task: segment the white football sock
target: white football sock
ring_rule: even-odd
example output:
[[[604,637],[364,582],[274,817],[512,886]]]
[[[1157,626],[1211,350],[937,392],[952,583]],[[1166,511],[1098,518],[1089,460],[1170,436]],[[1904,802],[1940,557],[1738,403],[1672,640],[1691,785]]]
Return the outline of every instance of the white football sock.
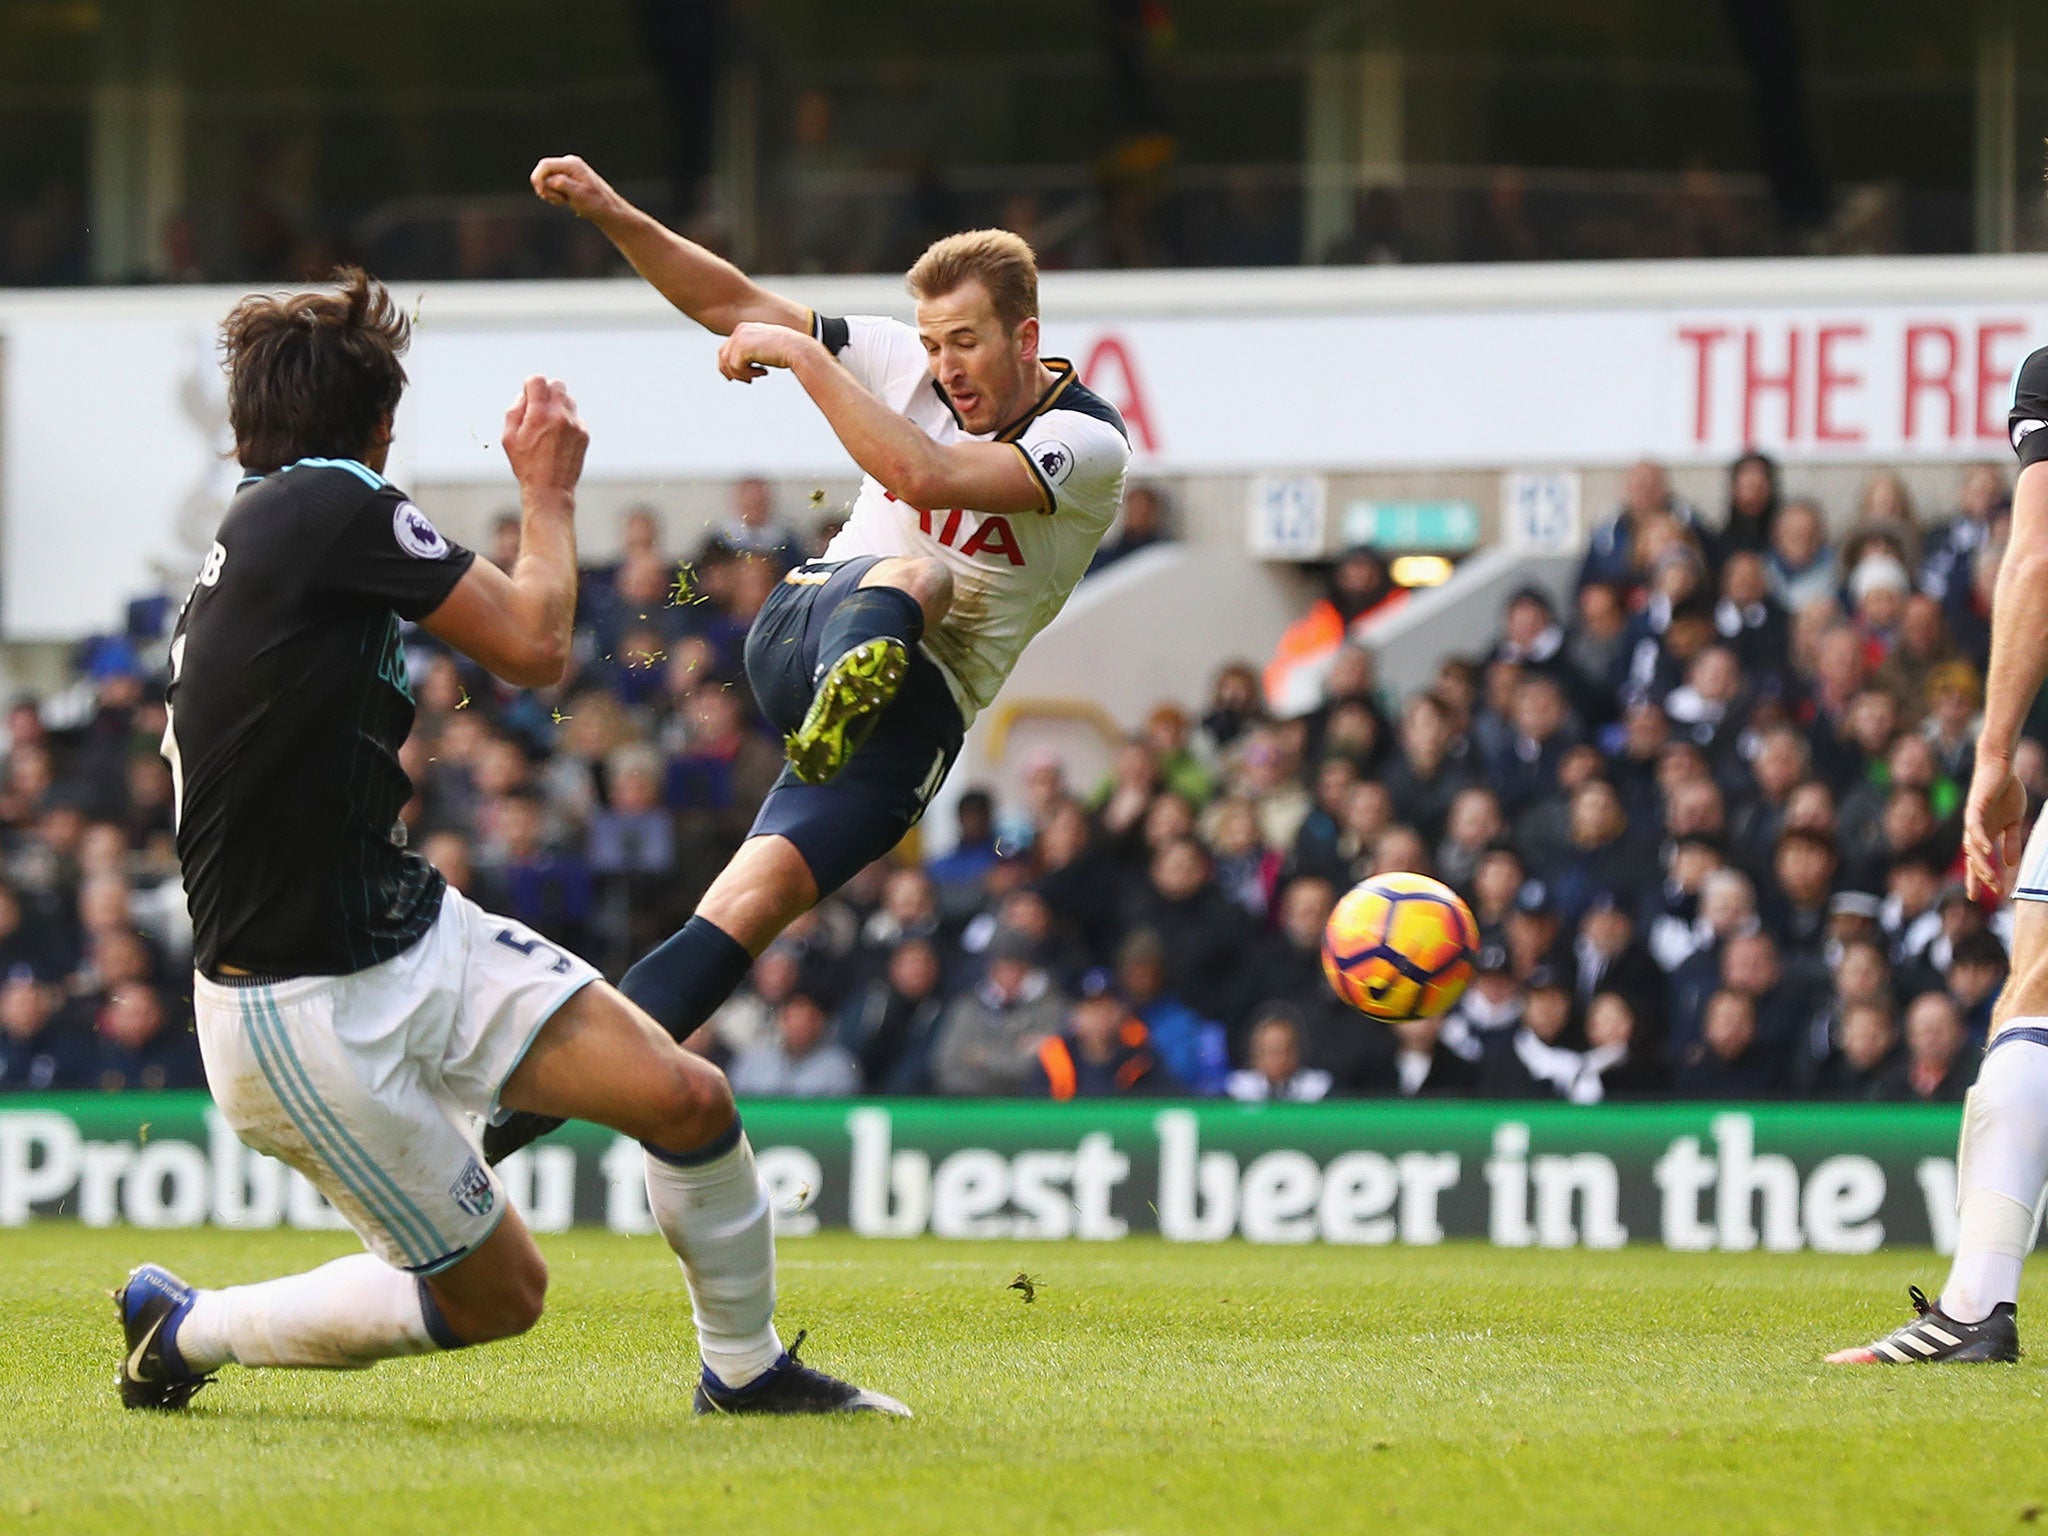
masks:
[[[2033,1238],[2035,1214],[2048,1178],[2048,1048],[2029,1040],[2016,1039],[1997,1045],[1987,1053],[1976,1083],[1967,1096],[1958,1163],[1959,1222],[1957,1246],[1950,1275],[1940,1298],[1941,1311],[1960,1322],[1981,1322],[1999,1304],[2017,1301],[2022,1265]],[[2048,1020],[2022,1019],[2013,1024],[2041,1026]]]
[[[704,1364],[723,1385],[740,1388],[773,1366],[784,1350],[772,1322],[775,1298],[775,1251],[769,1200],[749,1143],[742,1132],[733,1147],[701,1162],[678,1163],[650,1150],[645,1161],[649,1208],[670,1246],[682,1261]]]
[[[174,1347],[192,1371],[205,1373],[232,1361],[243,1366],[360,1369],[386,1358],[420,1354],[458,1346],[420,1280],[366,1253],[339,1259],[306,1273],[261,1283],[200,1292],[175,1332]]]

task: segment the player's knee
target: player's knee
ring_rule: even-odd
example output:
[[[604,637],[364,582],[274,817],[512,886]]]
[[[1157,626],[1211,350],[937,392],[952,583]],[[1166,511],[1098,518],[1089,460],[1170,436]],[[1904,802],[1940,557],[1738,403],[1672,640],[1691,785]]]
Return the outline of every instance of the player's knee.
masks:
[[[508,1282],[502,1301],[496,1309],[494,1338],[509,1338],[525,1333],[537,1324],[544,1312],[548,1276],[545,1261],[537,1256]]]
[[[728,1080],[717,1066],[694,1054],[678,1051],[664,1079],[652,1089],[656,1098],[650,1109],[656,1128],[650,1139],[658,1146],[679,1151],[694,1149],[717,1136],[730,1124],[736,1108]]]
[[[548,1278],[545,1261],[535,1249],[520,1257],[506,1255],[486,1294],[470,1293],[457,1298],[437,1291],[437,1300],[449,1325],[465,1345],[479,1345],[514,1337],[531,1329],[543,1315]]]
[[[906,560],[896,583],[916,600],[923,612],[928,629],[941,621],[952,606],[954,591],[954,581],[950,569],[938,558],[924,557]]]

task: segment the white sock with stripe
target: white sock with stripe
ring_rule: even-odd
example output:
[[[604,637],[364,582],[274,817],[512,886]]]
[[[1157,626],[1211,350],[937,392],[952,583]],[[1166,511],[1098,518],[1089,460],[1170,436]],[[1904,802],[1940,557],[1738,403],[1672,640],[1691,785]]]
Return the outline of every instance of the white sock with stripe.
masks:
[[[1986,1055],[1976,1083],[1968,1094],[1958,1161],[1959,1235],[1951,1272],[1940,1298],[1941,1311],[1960,1322],[1979,1323],[1999,1304],[2017,1301],[2023,1262],[2033,1238],[2035,1213],[2048,1180],[2048,1047],[2027,1037],[1998,1042]],[[2010,1027],[2043,1027],[2048,1019],[2018,1019]]]
[[[750,1146],[735,1120],[733,1131],[694,1153],[675,1154],[647,1149],[646,1181],[651,1213],[683,1265],[704,1364],[721,1383],[734,1389],[752,1381],[774,1364],[784,1350],[772,1322],[775,1302],[775,1250],[769,1201]]]
[[[362,1369],[382,1359],[460,1347],[423,1282],[367,1253],[342,1258],[303,1274],[255,1284],[199,1292],[169,1342],[190,1369],[203,1374],[230,1362],[253,1367]]]

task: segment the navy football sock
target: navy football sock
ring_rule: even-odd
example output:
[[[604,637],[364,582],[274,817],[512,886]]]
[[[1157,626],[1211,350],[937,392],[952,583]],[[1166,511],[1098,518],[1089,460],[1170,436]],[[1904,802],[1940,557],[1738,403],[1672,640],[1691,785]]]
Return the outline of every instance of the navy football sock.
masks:
[[[916,647],[925,629],[923,610],[911,594],[889,585],[858,588],[830,613],[821,633],[818,658],[819,676],[856,645],[884,635],[901,641],[907,649]]]
[[[744,946],[700,914],[630,968],[620,982],[620,991],[649,1014],[679,1043],[702,1025],[733,992],[751,969],[752,957]]]

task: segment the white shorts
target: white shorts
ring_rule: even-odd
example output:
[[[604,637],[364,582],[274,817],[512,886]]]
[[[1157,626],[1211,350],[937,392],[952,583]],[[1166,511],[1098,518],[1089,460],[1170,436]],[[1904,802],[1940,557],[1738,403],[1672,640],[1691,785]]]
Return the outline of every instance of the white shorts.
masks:
[[[195,976],[196,1026],[209,1084],[222,1113],[245,1143],[300,1170],[343,1215],[373,1253],[396,1267],[428,1275],[453,1265],[486,1239],[503,1217],[507,1198],[495,1172],[483,1163],[469,1117],[494,1118],[499,1094],[544,1023],[599,972],[518,922],[489,914],[450,888],[432,928],[405,953],[354,974],[230,985]]]
[[[2025,845],[2020,862],[2014,900],[2048,901],[2048,813],[2039,818]]]

